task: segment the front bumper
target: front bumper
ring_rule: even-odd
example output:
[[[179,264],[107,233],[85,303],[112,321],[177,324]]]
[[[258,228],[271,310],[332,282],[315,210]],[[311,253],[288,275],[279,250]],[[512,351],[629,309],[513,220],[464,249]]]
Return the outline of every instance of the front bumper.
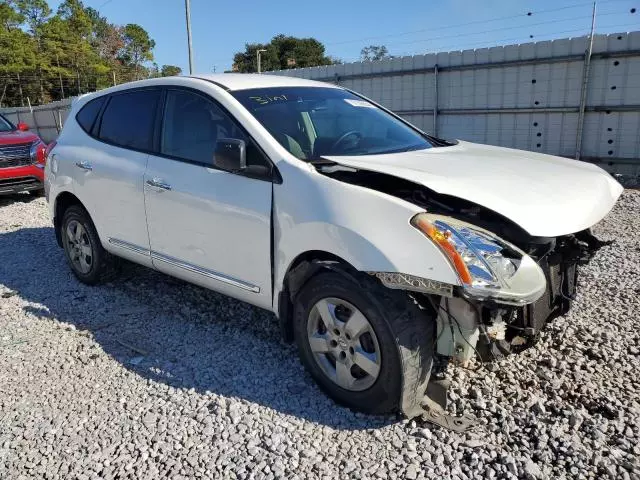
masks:
[[[5,194],[10,194],[38,190],[44,189],[44,173],[43,166],[37,165],[28,165],[17,167],[0,169],[0,195]]]

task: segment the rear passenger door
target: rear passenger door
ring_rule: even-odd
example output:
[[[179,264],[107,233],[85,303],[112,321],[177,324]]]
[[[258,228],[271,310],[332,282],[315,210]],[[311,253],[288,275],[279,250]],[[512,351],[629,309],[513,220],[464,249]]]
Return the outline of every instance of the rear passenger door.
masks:
[[[82,201],[86,202],[105,247],[123,257],[150,266],[149,245],[144,202],[143,178],[149,154],[153,147],[157,116],[162,90],[158,88],[145,88],[114,93],[109,96],[99,118],[90,133],[89,148],[85,151],[79,150],[75,160],[74,189]]]
[[[145,192],[147,219],[153,265],[159,270],[265,308],[271,308],[271,236],[272,166],[253,141],[225,109],[212,99],[194,90],[171,88],[166,91],[158,154],[150,156],[145,174]],[[214,168],[213,162],[216,140],[222,138],[242,140],[246,143],[247,163],[253,173],[249,177],[247,172],[229,172]]]

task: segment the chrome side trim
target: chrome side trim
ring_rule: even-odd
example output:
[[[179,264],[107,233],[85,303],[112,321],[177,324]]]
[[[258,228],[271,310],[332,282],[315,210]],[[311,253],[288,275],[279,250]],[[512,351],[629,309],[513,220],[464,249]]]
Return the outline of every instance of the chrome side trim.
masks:
[[[154,260],[160,261],[221,282],[249,291],[255,293],[260,293],[259,287],[232,277],[185,262],[170,256],[146,249],[142,247],[125,241],[113,238],[108,238],[109,243],[115,246],[129,250],[142,255],[149,256]]]
[[[108,241],[112,245],[132,251],[141,255],[150,256],[150,250],[146,249],[143,247],[121,240],[113,238],[109,238]]]
[[[197,266],[157,252],[151,250],[151,256],[153,260],[157,260],[189,271],[239,288],[255,293],[260,293],[260,287],[248,283],[225,275],[221,273],[206,269]]]

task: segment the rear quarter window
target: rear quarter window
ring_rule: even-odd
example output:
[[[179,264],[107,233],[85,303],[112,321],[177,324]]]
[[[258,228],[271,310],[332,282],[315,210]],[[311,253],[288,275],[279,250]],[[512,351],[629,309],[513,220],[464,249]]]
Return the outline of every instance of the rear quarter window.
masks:
[[[86,133],[90,133],[102,106],[105,103],[105,96],[94,99],[83,106],[76,116],[76,120],[81,127]]]
[[[115,94],[111,96],[102,116],[98,137],[103,141],[123,147],[139,150],[148,151],[152,150],[154,125],[157,107],[160,96],[160,90],[142,90]]]

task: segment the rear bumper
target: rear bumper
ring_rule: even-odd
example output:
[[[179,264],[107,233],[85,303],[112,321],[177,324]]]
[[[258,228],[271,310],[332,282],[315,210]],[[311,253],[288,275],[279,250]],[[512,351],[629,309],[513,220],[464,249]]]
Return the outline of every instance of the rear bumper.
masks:
[[[32,165],[17,167],[0,169],[0,195],[5,194],[9,194],[42,189],[44,186],[44,170],[38,166]]]

